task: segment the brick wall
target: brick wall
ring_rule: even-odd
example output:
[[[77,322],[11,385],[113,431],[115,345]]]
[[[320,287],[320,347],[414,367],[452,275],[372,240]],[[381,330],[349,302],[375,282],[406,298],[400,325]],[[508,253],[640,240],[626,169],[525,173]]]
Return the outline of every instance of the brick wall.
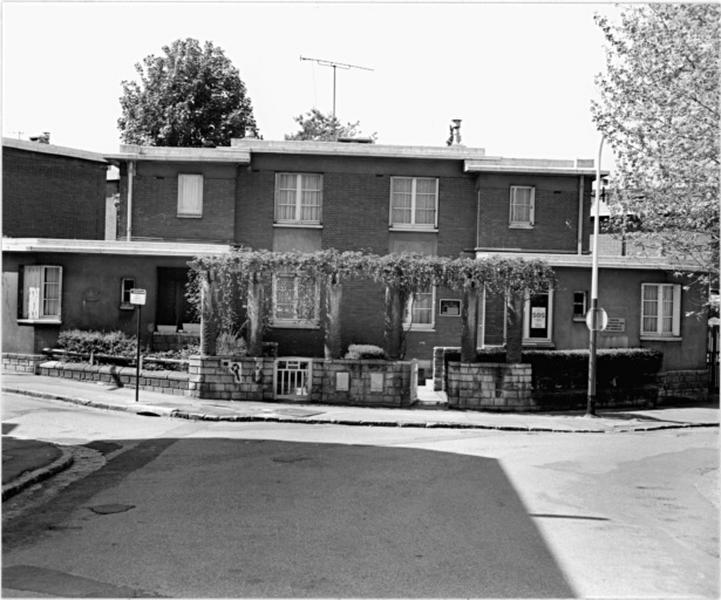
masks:
[[[4,237],[39,237],[62,238],[104,239],[106,164],[55,155],[4,147],[3,152],[2,228]]]
[[[532,398],[532,379],[531,366],[526,364],[488,363],[468,363],[448,362],[448,384],[447,395],[449,408],[506,411],[519,411],[538,410]]]

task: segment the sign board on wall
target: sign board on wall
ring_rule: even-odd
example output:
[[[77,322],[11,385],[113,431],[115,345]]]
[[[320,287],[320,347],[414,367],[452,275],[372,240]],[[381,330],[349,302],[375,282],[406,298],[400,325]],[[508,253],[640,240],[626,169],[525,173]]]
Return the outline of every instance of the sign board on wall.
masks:
[[[546,327],[546,307],[531,307],[531,329],[542,329]]]

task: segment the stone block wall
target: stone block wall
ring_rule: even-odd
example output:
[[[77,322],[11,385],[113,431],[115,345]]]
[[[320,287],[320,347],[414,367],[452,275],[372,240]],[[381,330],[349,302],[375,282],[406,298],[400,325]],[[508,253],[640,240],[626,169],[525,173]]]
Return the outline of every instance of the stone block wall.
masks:
[[[38,374],[42,375],[88,382],[101,382],[115,385],[119,387],[134,387],[136,379],[136,369],[132,367],[120,367],[113,365],[93,365],[82,363],[69,363],[58,361],[47,361],[40,364]],[[188,374],[183,372],[169,371],[141,370],[139,385],[140,389],[147,391],[159,392],[177,395],[186,395],[188,386]]]
[[[709,372],[706,368],[701,370],[681,370],[661,372],[658,376],[658,401],[661,402],[673,399],[681,399],[703,401],[708,400],[709,388]]]
[[[449,407],[454,408],[505,411],[520,411],[537,410],[532,397],[532,370],[530,365],[521,363],[516,364],[500,363],[469,363],[449,362],[447,378],[448,384],[447,394]]]
[[[437,346],[433,348],[433,359],[432,363],[433,375],[433,387],[434,391],[441,391],[445,389],[445,379],[446,375],[445,370],[445,354],[448,352],[456,352],[460,353],[461,347],[449,347]]]
[[[47,360],[46,356],[42,354],[3,353],[2,354],[2,367],[3,371],[15,373],[24,373],[37,374],[39,364]]]
[[[383,406],[409,406],[411,401],[411,363],[374,360],[338,360],[312,359],[311,384],[307,395],[297,397],[298,401],[344,405]],[[271,357],[208,357],[192,356],[189,363],[188,384],[190,395],[198,398],[249,401],[262,401],[275,400],[274,379],[275,359]],[[292,400],[282,398],[287,402]]]

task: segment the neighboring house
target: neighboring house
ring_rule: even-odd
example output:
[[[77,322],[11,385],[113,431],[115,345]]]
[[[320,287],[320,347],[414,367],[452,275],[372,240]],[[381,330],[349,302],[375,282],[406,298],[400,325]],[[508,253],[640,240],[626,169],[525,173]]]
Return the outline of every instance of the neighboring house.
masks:
[[[256,249],[313,251],[318,249],[365,250],[379,254],[408,251],[445,256],[519,256],[546,260],[557,273],[555,288],[527,299],[524,317],[524,345],[571,350],[589,346],[584,316],[589,303],[591,258],[589,254],[591,189],[595,171],[592,160],[510,159],[486,156],[484,150],[457,146],[439,148],[296,141],[273,142],[245,138],[222,148],[204,149],[125,146],[104,158],[120,168],[118,241],[65,247],[60,240],[4,240],[15,264],[63,268],[42,272],[41,304],[54,310],[55,327],[132,328],[132,320],[121,302],[129,281],[148,290],[148,306],[143,310],[144,328],[179,328],[187,316],[183,293],[186,260],[196,254],[221,252],[234,245]],[[664,370],[705,369],[706,323],[687,314],[702,309],[704,296],[694,287],[684,288],[661,259],[651,261],[628,257],[600,258],[599,303],[609,314],[609,328],[599,338],[600,347],[654,347],[664,351]],[[281,356],[322,356],[322,293],[296,277],[279,275],[272,286],[271,324],[265,338],[278,342]],[[429,367],[434,346],[458,346],[460,337],[460,297],[446,289],[429,289],[417,295],[408,311],[407,355]],[[380,286],[350,281],[343,292],[342,343],[383,343],[384,294]],[[489,294],[482,298],[479,345],[502,345],[505,331],[504,301]]]

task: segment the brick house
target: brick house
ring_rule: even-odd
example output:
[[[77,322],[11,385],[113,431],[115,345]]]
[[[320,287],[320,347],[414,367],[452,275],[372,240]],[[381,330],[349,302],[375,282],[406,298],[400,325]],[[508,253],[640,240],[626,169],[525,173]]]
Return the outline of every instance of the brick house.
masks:
[[[458,146],[435,148],[336,142],[266,141],[242,138],[223,148],[169,148],[126,146],[102,158],[120,168],[118,240],[74,245],[70,251],[59,240],[5,240],[9,270],[25,264],[62,266],[62,309],[53,327],[131,328],[131,321],[122,306],[129,283],[148,289],[149,303],[143,328],[147,336],[158,336],[158,329],[182,329],[186,308],[182,294],[187,259],[197,254],[221,252],[240,245],[256,249],[313,251],[318,249],[365,250],[379,254],[408,251],[445,256],[483,256],[493,254],[542,258],[554,267],[558,281],[554,289],[526,300],[524,319],[524,346],[564,349],[587,348],[588,334],[584,320],[590,287],[589,218],[594,161],[515,159],[487,156],[483,150]],[[705,370],[706,321],[687,314],[703,308],[704,292],[673,277],[672,267],[661,259],[609,256],[600,258],[599,303],[610,315],[609,329],[600,336],[600,347],[653,347],[664,351],[664,370]],[[278,342],[281,356],[322,356],[322,296],[294,278],[279,276],[273,284],[271,325],[266,339]],[[434,346],[457,346],[460,338],[459,297],[445,289],[429,289],[416,295],[408,316],[407,355],[429,367]],[[363,282],[348,283],[342,307],[343,343],[383,344],[383,289]],[[505,323],[503,299],[484,296],[480,310],[479,345],[503,344]],[[18,326],[13,314],[4,315],[4,330],[12,337]],[[315,308],[302,313],[303,297],[309,294]],[[27,344],[11,342],[16,351]]]

